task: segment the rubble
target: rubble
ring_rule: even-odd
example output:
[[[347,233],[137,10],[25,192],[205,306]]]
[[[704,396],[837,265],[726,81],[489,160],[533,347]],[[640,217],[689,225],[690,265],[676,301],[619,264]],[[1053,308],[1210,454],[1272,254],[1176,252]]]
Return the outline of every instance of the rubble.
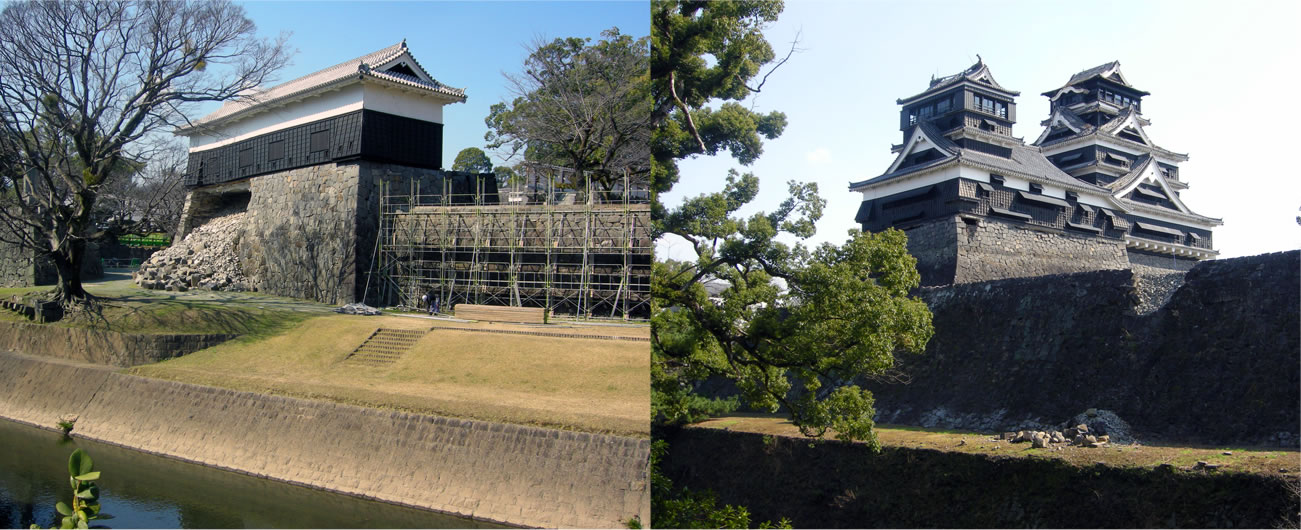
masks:
[[[219,291],[241,291],[250,290],[248,280],[242,272],[236,251],[245,215],[243,211],[218,217],[214,217],[168,248],[155,253],[133,275],[134,282],[142,288],[183,292],[193,289],[203,289]]]

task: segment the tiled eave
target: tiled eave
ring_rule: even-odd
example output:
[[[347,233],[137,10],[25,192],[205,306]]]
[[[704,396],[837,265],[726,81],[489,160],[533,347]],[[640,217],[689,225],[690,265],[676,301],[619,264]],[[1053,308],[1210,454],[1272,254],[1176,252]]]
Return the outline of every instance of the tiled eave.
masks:
[[[1190,157],[1186,154],[1178,153],[1155,146],[1146,145],[1119,137],[1094,131],[1090,133],[1066,138],[1045,143],[1039,147],[1046,151],[1050,149],[1055,153],[1061,149],[1079,144],[1087,144],[1099,139],[1120,145],[1139,152],[1149,152],[1179,162],[1187,161]]]
[[[1223,225],[1223,220],[1188,212],[1184,212],[1140,203],[1119,197],[1113,198],[1126,212],[1153,217],[1163,217],[1177,219],[1184,223],[1208,230],[1214,227]]]

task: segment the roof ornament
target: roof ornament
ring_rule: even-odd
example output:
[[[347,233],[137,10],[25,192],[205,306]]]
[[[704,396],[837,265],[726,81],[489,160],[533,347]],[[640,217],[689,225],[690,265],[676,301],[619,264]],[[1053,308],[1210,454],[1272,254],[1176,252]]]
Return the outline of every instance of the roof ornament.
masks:
[[[403,39],[400,44],[400,45],[402,49],[406,49],[407,47],[405,38],[403,38]]]
[[[364,62],[360,62],[358,68],[359,73],[366,74],[370,73],[370,66]]]

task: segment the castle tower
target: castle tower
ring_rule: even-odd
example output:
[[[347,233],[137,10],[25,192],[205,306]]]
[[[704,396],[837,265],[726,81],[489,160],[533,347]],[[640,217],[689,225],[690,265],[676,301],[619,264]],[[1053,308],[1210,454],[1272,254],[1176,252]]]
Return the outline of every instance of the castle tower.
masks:
[[[917,258],[924,286],[1050,274],[1133,267],[1127,245],[1138,250],[1138,265],[1182,269],[1186,263],[1212,256],[1209,228],[1220,221],[1186,212],[1177,228],[1171,226],[1172,215],[1151,216],[1147,204],[1133,199],[1147,177],[1107,180],[1088,168],[1058,167],[1040,147],[1013,136],[1016,92],[998,85],[983,59],[960,73],[932,80],[925,92],[900,100],[903,143],[891,147],[897,157],[883,175],[849,185],[864,198],[855,219],[868,232],[894,227],[908,233],[910,253]],[[1110,101],[1130,102],[1129,108],[1105,102],[1093,105],[1083,97],[1078,103],[1069,97],[1053,108],[1071,113],[1070,124],[1082,131],[1088,118],[1108,125],[1122,116],[1137,116],[1137,104],[1143,93],[1120,81],[1090,75],[1071,79],[1076,83],[1100,83]],[[1157,246],[1171,254],[1165,261],[1149,259]],[[1178,161],[1164,151],[1152,161]],[[1159,171],[1159,163],[1145,164],[1147,174]],[[1164,196],[1174,204],[1174,191]],[[1076,104],[1083,116],[1069,109]]]
[[[1051,100],[1050,117],[1041,123],[1046,129],[1034,143],[1055,166],[1078,179],[1107,189],[1133,225],[1124,238],[1132,266],[1166,269],[1188,269],[1198,260],[1214,257],[1210,229],[1221,224],[1220,220],[1197,214],[1186,206],[1178,194],[1189,186],[1180,179],[1178,164],[1189,159],[1188,155],[1172,151],[1156,144],[1145,129],[1152,123],[1141,115],[1141,99],[1150,94],[1132,86],[1121,71],[1119,62],[1115,61],[1076,73],[1060,88],[1042,93]]]
[[[439,82],[413,57],[405,41],[232,101],[212,113],[174,132],[189,139],[190,150],[185,182],[189,191],[177,239],[216,215],[244,214],[238,251],[239,265],[255,289],[273,294],[336,303],[360,301],[374,257],[382,188],[442,190],[443,106],[467,100],[464,91]],[[495,198],[495,179],[487,178],[483,182]]]

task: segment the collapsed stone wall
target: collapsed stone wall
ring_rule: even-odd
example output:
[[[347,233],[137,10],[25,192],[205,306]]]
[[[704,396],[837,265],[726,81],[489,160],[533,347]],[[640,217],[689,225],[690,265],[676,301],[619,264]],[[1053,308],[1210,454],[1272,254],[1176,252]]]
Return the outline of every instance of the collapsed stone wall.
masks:
[[[136,284],[147,289],[163,289],[183,292],[193,288],[202,288],[210,290],[244,291],[249,289],[248,281],[236,256],[236,249],[244,228],[245,212],[240,211],[211,218],[204,224],[193,229],[181,240],[169,247],[153,254],[133,275]]]
[[[1140,310],[1162,292],[1138,289],[1132,271],[1107,271],[994,281],[920,290],[933,313],[936,333],[923,355],[900,355],[897,365],[912,378],[908,385],[863,382],[876,396],[879,422],[987,430],[1052,427],[1090,408],[1113,411],[1130,424],[1139,440],[1169,440],[1190,443],[1299,445],[1297,422],[1301,415],[1301,367],[1296,360],[1301,347],[1301,251],[1202,262],[1193,268],[1163,306],[1147,314]]]
[[[927,449],[888,447],[876,455],[864,445],[699,428],[654,432],[655,439],[667,441],[670,452],[660,469],[678,487],[715,491],[720,502],[748,507],[753,525],[788,517],[795,528],[1058,528],[1062,527],[1127,528],[1181,527],[1194,528],[1294,528],[1299,523],[1295,487],[1284,477],[1229,473],[1178,473],[1173,471],[1097,466],[1082,467],[1052,458],[1013,458]]]
[[[50,362],[0,352],[0,417],[51,429],[62,414],[78,415],[73,435],[210,466],[310,487],[508,524],[539,527],[614,528],[633,516],[649,521],[648,440],[450,418],[251,393],[127,375],[92,366]]]

